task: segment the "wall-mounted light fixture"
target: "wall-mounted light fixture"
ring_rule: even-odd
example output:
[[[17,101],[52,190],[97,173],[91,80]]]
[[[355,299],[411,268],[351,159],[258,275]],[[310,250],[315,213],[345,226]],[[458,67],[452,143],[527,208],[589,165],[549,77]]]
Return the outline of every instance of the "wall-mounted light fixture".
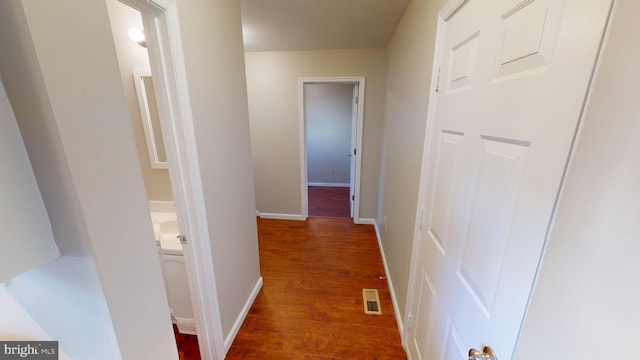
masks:
[[[131,40],[135,42],[141,46],[146,48],[147,47],[145,34],[142,30],[135,28],[130,28],[128,32],[128,35]]]

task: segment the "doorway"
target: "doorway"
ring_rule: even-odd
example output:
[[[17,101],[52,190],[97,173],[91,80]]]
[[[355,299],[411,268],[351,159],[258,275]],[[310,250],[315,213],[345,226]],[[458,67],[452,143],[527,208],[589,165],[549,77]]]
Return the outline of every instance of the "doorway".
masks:
[[[176,2],[165,2],[130,0],[118,0],[124,4],[141,12],[151,70],[153,74],[153,87],[156,96],[160,126],[166,153],[167,166],[171,181],[171,188],[180,231],[184,260],[195,324],[199,340],[199,349],[201,357],[207,359],[222,359],[226,350],[221,321],[215,272],[212,257],[206,255],[212,253],[210,242],[201,240],[210,238],[205,209],[200,167],[195,142],[195,133],[189,92],[186,85],[187,84]]]
[[[197,336],[196,323],[190,293],[191,284],[187,275],[187,264],[180,235],[182,230],[178,223],[184,223],[184,219],[179,219],[174,200],[174,194],[169,174],[169,162],[164,141],[156,92],[156,78],[152,75],[148,50],[145,41],[142,13],[122,3],[113,0],[107,2],[119,67],[122,78],[122,84],[128,108],[141,171],[145,188],[155,243],[169,309],[167,316],[171,318],[176,336]]]
[[[304,91],[307,155],[308,205],[310,217],[329,217],[348,218],[352,217],[352,208],[350,199],[351,191],[351,165],[352,151],[354,147],[352,134],[353,130],[354,116],[358,112],[353,98],[355,84],[330,83],[304,84]]]
[[[364,77],[356,78],[303,78],[299,80],[301,160],[302,206],[304,218],[318,216],[326,217],[353,218],[354,223],[359,221],[360,156],[363,110]]]

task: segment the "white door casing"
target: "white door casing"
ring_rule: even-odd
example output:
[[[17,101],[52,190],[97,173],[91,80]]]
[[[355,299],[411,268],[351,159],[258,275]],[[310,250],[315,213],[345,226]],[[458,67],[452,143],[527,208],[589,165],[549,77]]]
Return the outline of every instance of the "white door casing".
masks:
[[[512,358],[554,212],[558,195],[588,91],[613,0],[579,1],[575,0],[457,0],[448,2],[440,14],[435,60],[434,84],[426,139],[412,265],[405,340],[411,359],[467,359],[469,348],[493,347],[501,360]]]
[[[355,156],[357,152],[356,148],[357,144],[358,122],[359,114],[358,110],[359,94],[359,87],[355,84],[353,88],[352,107],[352,119],[350,153],[348,156],[350,157],[350,191],[349,195],[350,209],[350,217],[354,219],[355,197],[355,184],[356,164],[357,164]]]
[[[357,122],[355,125],[355,130],[352,134],[352,142],[355,142],[356,155],[351,157],[351,178],[350,180],[353,184],[351,192],[354,200],[352,202],[352,215],[354,223],[358,224],[362,222],[359,215],[360,193],[361,171],[362,136],[364,107],[365,87],[365,77],[304,77],[298,79],[299,128],[300,152],[301,204],[301,215],[299,219],[305,221],[308,217],[308,195],[307,191],[308,182],[307,165],[306,142],[306,129],[304,95],[304,84],[332,83],[353,84],[357,90],[359,99],[357,106]]]

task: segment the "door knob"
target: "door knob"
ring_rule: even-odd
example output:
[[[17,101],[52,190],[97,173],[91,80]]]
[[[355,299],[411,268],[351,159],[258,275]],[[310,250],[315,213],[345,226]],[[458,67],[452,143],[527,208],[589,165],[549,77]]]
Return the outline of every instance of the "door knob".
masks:
[[[488,346],[484,346],[483,349],[483,353],[478,350],[473,348],[469,350],[469,360],[498,360],[496,355],[492,348]]]

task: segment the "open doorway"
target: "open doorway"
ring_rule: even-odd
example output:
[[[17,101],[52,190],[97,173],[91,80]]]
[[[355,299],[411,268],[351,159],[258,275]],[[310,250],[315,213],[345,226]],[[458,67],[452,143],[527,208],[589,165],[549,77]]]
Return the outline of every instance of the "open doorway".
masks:
[[[350,218],[353,214],[350,198],[351,192],[353,135],[354,127],[353,113],[357,114],[357,105],[353,99],[355,84],[330,83],[304,84],[305,120],[306,124],[308,209],[310,217],[327,217]]]
[[[160,102],[164,100],[159,86],[162,82],[152,75],[150,57],[145,35],[142,12],[115,0],[111,0],[107,2],[125,98],[129,109],[132,128],[149,207],[149,211],[158,258],[164,282],[169,310],[166,316],[171,318],[180,356],[185,356],[190,359],[200,358],[197,337],[199,332],[196,325],[197,319],[192,296],[194,287],[198,286],[189,275],[189,266],[193,267],[192,260],[185,252],[183,245],[185,230],[181,225],[188,222],[183,212],[178,211],[176,204],[180,199],[174,195],[175,189],[169,175],[170,149],[164,141],[171,136],[164,136],[162,122],[167,120]],[[190,345],[186,350],[181,342],[190,337],[194,338],[187,341]]]
[[[359,181],[360,145],[363,105],[360,99],[364,90],[364,78],[306,78],[300,80],[301,129],[302,193],[304,217],[324,217],[353,218],[355,223],[359,222]]]
[[[170,314],[176,336],[180,334],[197,335],[193,309],[190,294],[181,234],[173,193],[169,178],[166,184],[158,182],[168,176],[168,162],[158,114],[157,100],[154,89],[153,77],[149,68],[133,68],[133,80],[136,89],[137,99],[129,98],[127,102],[132,103],[137,100],[139,110],[139,117],[132,111],[132,125],[135,129],[141,125],[144,130],[144,137],[138,135],[134,132],[142,170],[157,251],[159,258],[169,306]],[[124,78],[124,86],[128,87],[128,81]],[[147,152],[143,151],[146,146]]]
[[[245,146],[250,140],[245,121],[236,121],[247,114],[235,102],[228,104],[229,99],[245,102],[246,93],[242,87],[236,87],[228,96],[203,99],[209,91],[189,91],[186,54],[194,55],[188,59],[200,58],[198,49],[186,47],[190,52],[183,50],[183,35],[192,33],[201,34],[180,21],[177,1],[118,0],[141,12],[158,108],[175,206],[181,235],[187,275],[202,359],[223,359],[235,336],[240,323],[262,285],[257,254],[257,236],[255,229],[253,186],[251,176],[244,176],[251,166],[250,150]],[[236,67],[230,72],[225,67],[238,64],[243,57],[241,46],[221,57],[214,51],[202,51],[202,56],[209,54],[208,61],[215,64],[191,79],[202,80],[204,88],[212,91],[218,89],[226,90],[225,84],[238,80],[243,73],[243,67]],[[228,43],[223,35],[234,25],[227,22],[206,22],[211,13],[226,12],[235,20],[239,20],[233,9],[220,5],[192,5],[185,8],[199,11],[196,17],[209,27],[207,33],[222,35],[203,49],[217,49],[216,44],[235,46],[241,42]],[[221,137],[215,142],[197,141],[193,105],[201,105],[212,114],[221,109],[229,109],[229,114],[239,114],[215,122],[201,121],[207,128],[199,134],[220,134],[224,130],[233,129],[245,142],[240,142],[234,137]],[[240,300],[242,296],[228,289],[237,290],[240,279],[217,276],[213,257],[214,245],[219,258],[228,260],[220,269],[247,275],[243,278],[250,292],[243,305]],[[224,159],[231,160],[221,167],[228,176],[212,176],[211,168],[219,169],[218,164],[200,161],[198,145],[208,147],[202,152],[220,154],[227,150],[236,150],[231,157],[224,153]],[[221,314],[238,313],[235,323],[223,324]],[[213,217],[228,226],[208,226]],[[157,331],[165,335],[171,324],[167,322]],[[123,149],[135,157],[135,147]],[[154,246],[153,240],[147,239],[149,247]],[[227,308],[222,309],[222,305],[233,307],[232,312]],[[242,261],[234,261],[234,256],[241,257]],[[210,191],[205,194],[205,186],[209,186]],[[148,237],[154,236],[150,229]],[[149,320],[161,321],[155,317]]]

